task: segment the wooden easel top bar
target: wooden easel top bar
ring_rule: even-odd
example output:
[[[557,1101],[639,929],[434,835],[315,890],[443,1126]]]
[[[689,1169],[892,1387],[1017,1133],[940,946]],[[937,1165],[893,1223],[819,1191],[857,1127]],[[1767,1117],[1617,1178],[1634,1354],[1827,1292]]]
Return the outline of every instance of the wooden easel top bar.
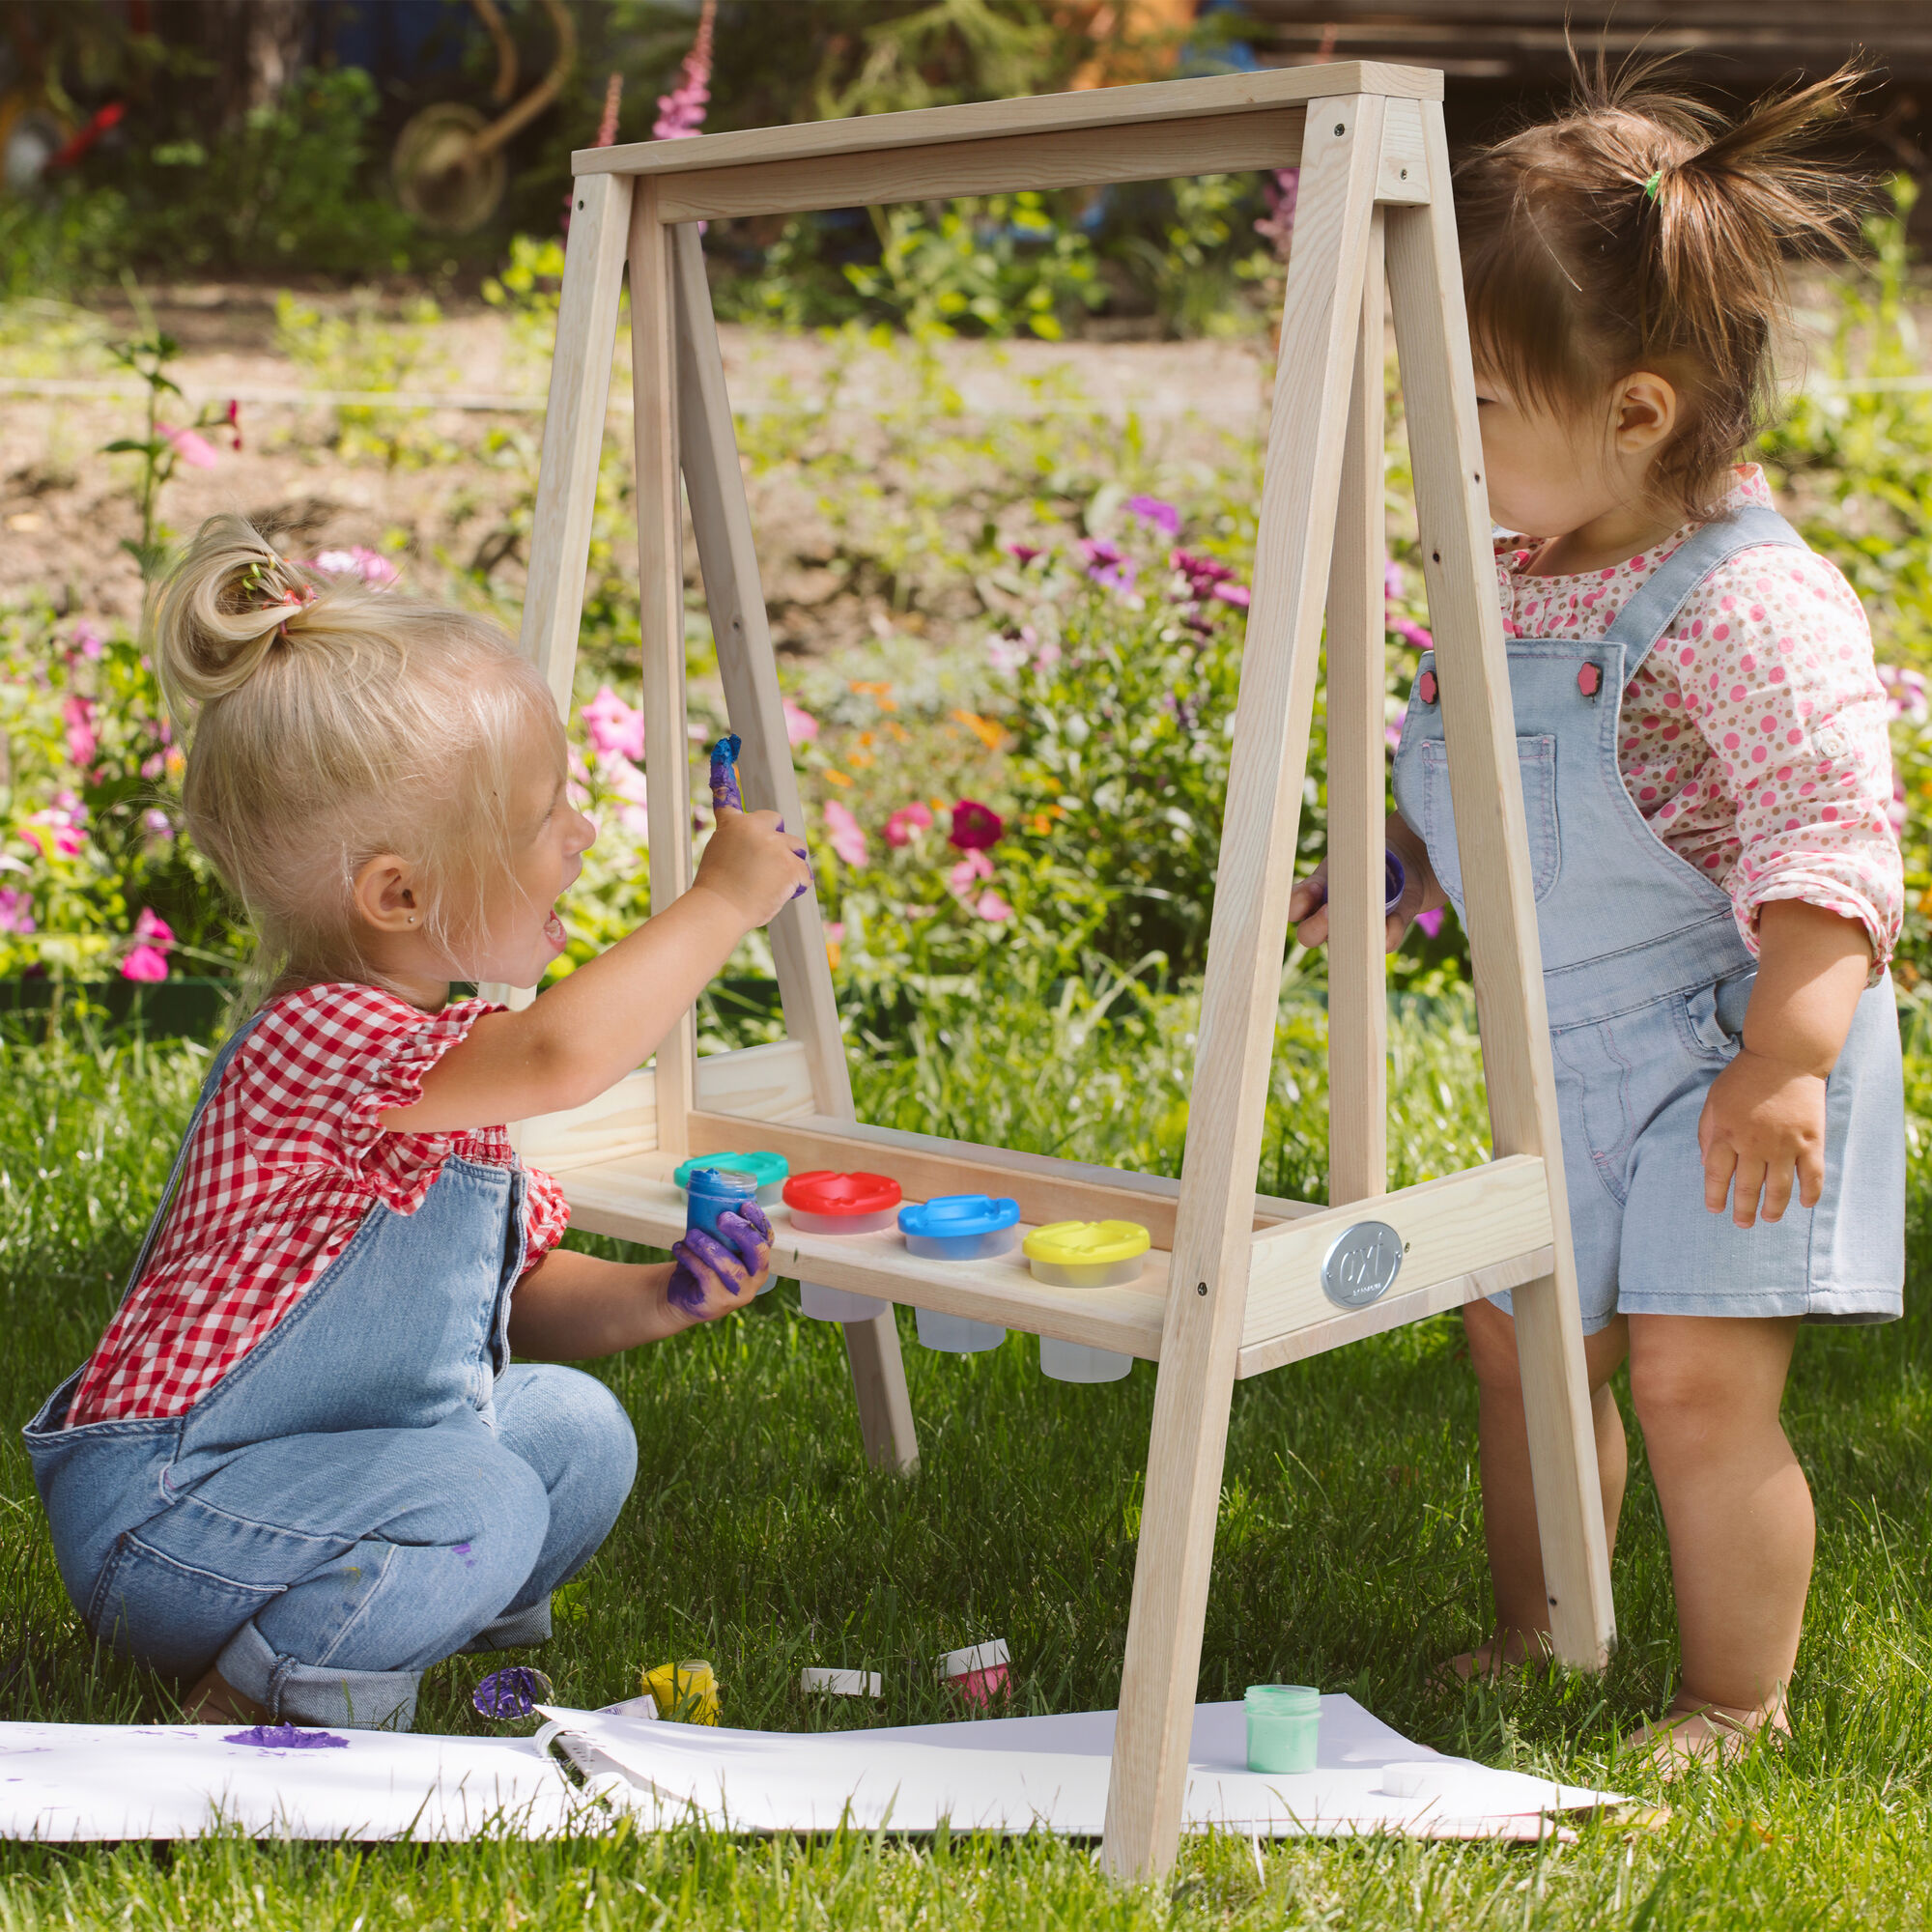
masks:
[[[1346,62],[1116,87],[808,123],[790,127],[726,132],[675,141],[650,141],[575,151],[573,174],[664,175],[754,163],[807,160],[919,146],[1126,126],[1299,106],[1311,99],[1361,93],[1425,100],[1441,100],[1444,78],[1439,71],[1370,62]]]

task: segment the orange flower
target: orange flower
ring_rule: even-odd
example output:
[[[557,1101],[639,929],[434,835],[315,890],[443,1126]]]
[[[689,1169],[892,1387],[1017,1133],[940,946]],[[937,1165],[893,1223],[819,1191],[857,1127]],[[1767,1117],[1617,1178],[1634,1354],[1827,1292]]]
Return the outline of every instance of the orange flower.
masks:
[[[1005,745],[1007,735],[1000,725],[971,711],[956,709],[951,714],[954,720],[964,725],[990,751],[997,752]]]
[[[896,708],[895,701],[891,697],[892,684],[884,681],[851,681],[849,688],[854,692],[871,696],[880,710],[893,713]]]
[[[848,775],[835,769],[827,768],[822,775],[829,781],[842,787],[849,787],[854,782]]]

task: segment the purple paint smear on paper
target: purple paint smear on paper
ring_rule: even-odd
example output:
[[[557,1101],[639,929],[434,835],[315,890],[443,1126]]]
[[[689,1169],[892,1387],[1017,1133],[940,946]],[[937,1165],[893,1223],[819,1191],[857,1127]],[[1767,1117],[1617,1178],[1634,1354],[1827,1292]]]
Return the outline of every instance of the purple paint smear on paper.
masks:
[[[278,1725],[258,1725],[246,1730],[224,1736],[223,1742],[274,1749],[302,1749],[347,1747],[348,1739],[320,1730],[303,1728],[287,1723]]]
[[[743,810],[742,799],[735,767],[742,746],[741,738],[734,733],[719,740],[711,749],[709,781],[714,810]]]

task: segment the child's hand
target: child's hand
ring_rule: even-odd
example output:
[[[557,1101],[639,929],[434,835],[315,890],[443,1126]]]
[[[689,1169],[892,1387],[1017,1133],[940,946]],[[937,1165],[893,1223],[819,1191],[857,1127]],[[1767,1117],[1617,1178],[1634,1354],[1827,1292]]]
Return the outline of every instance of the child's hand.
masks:
[[[720,808],[694,885],[724,899],[740,913],[748,929],[765,925],[788,901],[810,890],[812,878],[806,850],[774,811],[750,813]]]
[[[1705,1173],[1705,1204],[1712,1213],[1722,1213],[1728,1194],[1736,1226],[1751,1228],[1761,1212],[1765,1222],[1778,1222],[1791,1201],[1795,1180],[1802,1207],[1815,1207],[1823,1190],[1827,1081],[1818,1074],[1741,1046],[1738,1055],[1712,1084],[1700,1118],[1698,1133]]]
[[[718,1216],[718,1236],[702,1229],[691,1231],[671,1251],[675,1265],[666,1290],[668,1301],[696,1322],[709,1321],[747,1305],[764,1282],[768,1269],[773,1229],[756,1201],[747,1201],[742,1211],[731,1210]]]
[[[1447,902],[1428,862],[1426,847],[1397,815],[1390,815],[1387,837],[1389,847],[1399,856],[1404,868],[1404,888],[1396,906],[1385,918],[1385,952],[1392,953],[1400,949],[1410,925],[1423,912]],[[1312,950],[1325,944],[1329,936],[1328,867],[1325,858],[1293,889],[1288,914],[1297,942]]]

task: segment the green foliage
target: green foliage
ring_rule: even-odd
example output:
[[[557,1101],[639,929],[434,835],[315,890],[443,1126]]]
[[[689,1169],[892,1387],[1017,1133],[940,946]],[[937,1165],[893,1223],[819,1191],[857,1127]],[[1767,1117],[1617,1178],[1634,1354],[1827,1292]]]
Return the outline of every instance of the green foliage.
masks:
[[[71,185],[47,197],[0,195],[0,304],[70,298],[109,280],[125,256],[128,231],[127,198],[114,188],[85,189]]]
[[[549,358],[554,338],[564,267],[564,245],[560,240],[521,235],[512,238],[509,260],[499,275],[486,278],[480,288],[485,301],[508,315],[515,348],[535,362]]]
[[[1253,245],[1253,221],[1258,203],[1255,176],[1214,174],[1174,180],[1151,203],[1143,221],[1132,225],[1116,244],[1115,254],[1138,273],[1168,334],[1179,337],[1211,336],[1254,332],[1264,320],[1251,293],[1273,270],[1272,251]]]
[[[346,307],[323,310],[284,292],[276,298],[277,345],[320,388],[367,395],[427,387],[445,380],[449,371],[439,334],[443,315],[433,298],[418,295],[401,301],[394,321],[384,312],[377,290],[356,290]],[[335,450],[346,462],[373,458],[390,469],[422,467],[449,461],[456,453],[449,441],[435,431],[427,409],[355,400],[332,404]]]

